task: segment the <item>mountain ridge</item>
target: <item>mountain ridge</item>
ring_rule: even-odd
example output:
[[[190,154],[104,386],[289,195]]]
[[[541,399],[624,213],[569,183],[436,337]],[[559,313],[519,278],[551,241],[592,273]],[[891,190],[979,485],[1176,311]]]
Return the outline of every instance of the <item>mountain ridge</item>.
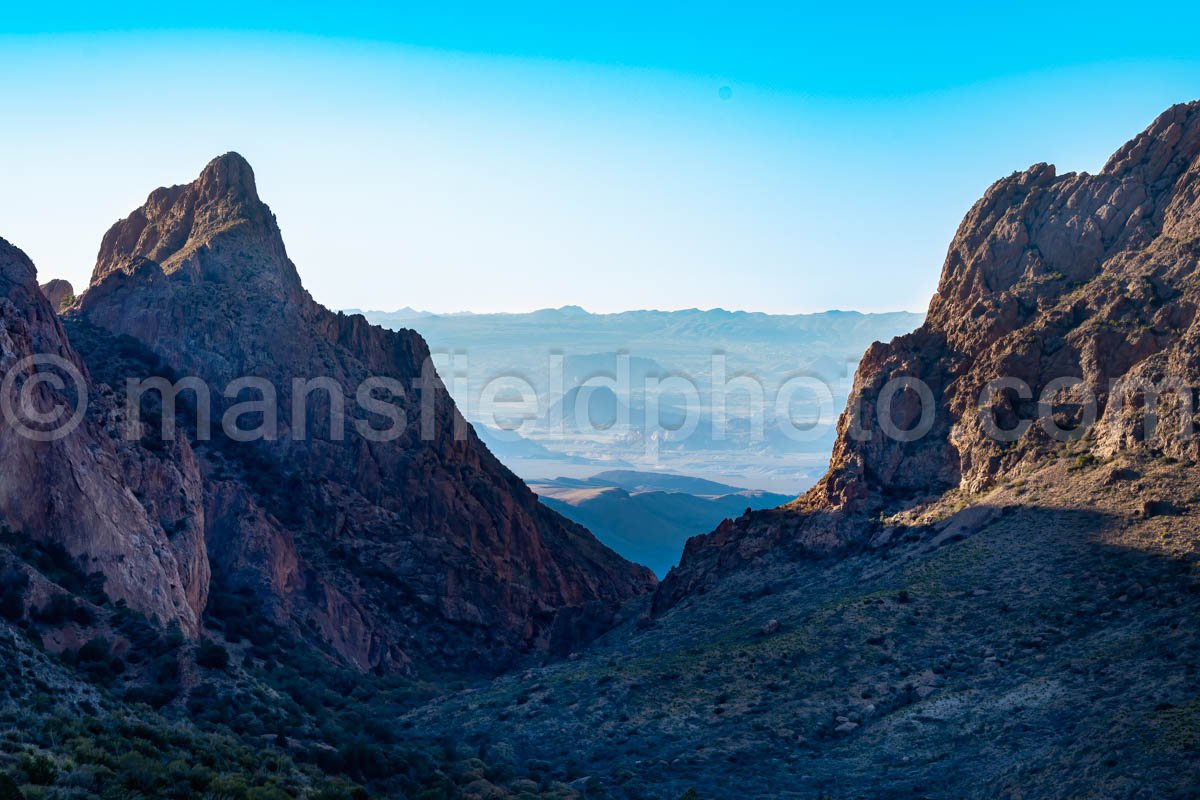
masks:
[[[462,419],[428,362],[428,347],[412,330],[389,332],[323,308],[304,290],[270,209],[259,199],[251,168],[239,155],[228,154],[212,161],[191,184],[161,189],[105,235],[91,285],[74,306],[79,318],[110,333],[135,339],[180,373],[198,376],[214,388],[212,419],[220,419],[236,398],[216,396],[218,390],[245,376],[268,380],[278,394],[278,407],[269,410],[277,436],[252,444],[253,459],[228,456],[240,446],[202,447],[208,517],[207,538],[215,572],[227,590],[252,590],[274,620],[304,629],[312,625],[340,654],[363,669],[412,670],[432,656],[444,664],[504,663],[526,651],[567,650],[614,613],[621,599],[651,589],[653,577],[603,548],[590,534],[538,504],[535,496],[489,453]],[[408,424],[393,443],[333,437],[331,404],[305,404],[304,437],[292,428],[298,419],[279,410],[299,404],[292,380],[330,377],[342,390],[351,425],[370,423],[353,390],[369,377],[397,379],[413,387],[405,397],[393,397]],[[295,485],[257,488],[249,464]],[[365,557],[389,572],[372,578],[354,564]]]
[[[480,317],[530,317],[560,312],[565,316],[609,318],[624,318],[638,316],[675,316],[718,315],[737,318],[754,317],[770,317],[804,319],[818,317],[859,317],[899,315],[922,316],[921,312],[915,312],[902,309],[883,311],[862,311],[851,309],[830,309],[808,312],[782,313],[715,307],[706,309],[694,308],[669,310],[646,308],[634,308],[613,312],[591,312],[579,306],[546,307],[524,311],[500,312],[476,312],[472,311],[434,312],[416,309],[407,306],[396,310],[350,308],[342,309],[343,313],[360,315],[382,319],[393,318],[397,320],[431,318]]]
[[[662,577],[677,562],[685,540],[697,532],[709,529],[724,518],[740,514],[747,508],[759,509],[772,507],[786,501],[787,496],[728,485],[705,479],[661,472],[651,473],[628,470],[607,470],[583,479],[561,477],[550,480],[531,480],[530,485],[545,504],[585,526],[616,551],[633,561],[645,564]]]
[[[1015,377],[1029,386],[1035,398],[1056,378],[1079,380],[1079,386],[1054,395],[1077,424],[1083,391],[1098,401],[1098,420],[1093,431],[1097,455],[1112,455],[1121,447],[1146,447],[1135,429],[1140,405],[1122,402],[1120,390],[1108,401],[1111,380],[1150,378],[1170,361],[1178,378],[1197,379],[1191,352],[1197,295],[1191,278],[1197,262],[1196,234],[1200,217],[1200,101],[1172,107],[1113,155],[1100,175],[1058,174],[1051,165],[1039,164],[995,182],[967,214],[949,249],[938,288],[923,325],[914,332],[868,349],[857,371],[851,401],[838,422],[838,437],[828,471],[814,488],[785,508],[749,516],[689,543],[680,570],[660,587],[656,607],[664,608],[712,578],[713,559],[744,563],[778,544],[819,555],[865,544],[878,528],[870,521],[957,489],[970,493],[988,489],[1001,474],[1037,460],[1054,444],[1041,425],[1033,425],[1014,443],[999,442],[984,433],[985,419],[972,412],[990,381]],[[896,376],[918,378],[930,388],[935,416],[928,434],[910,442],[882,435],[877,422],[879,393]],[[925,407],[913,391],[903,389],[892,404],[893,423],[903,431],[918,425]],[[994,414],[1007,429],[1029,417],[1028,403],[1002,391],[994,397]],[[1161,435],[1152,443],[1180,457],[1195,457],[1195,441],[1182,445]],[[1163,423],[1180,423],[1176,406],[1163,409]],[[864,437],[850,436],[856,425],[867,429]]]

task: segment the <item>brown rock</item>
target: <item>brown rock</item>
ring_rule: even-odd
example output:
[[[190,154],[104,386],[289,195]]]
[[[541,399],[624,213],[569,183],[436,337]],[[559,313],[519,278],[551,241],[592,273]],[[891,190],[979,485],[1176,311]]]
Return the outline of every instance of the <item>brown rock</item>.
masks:
[[[234,463],[233,486],[209,480],[207,540],[221,585],[254,589],[270,613],[307,635],[314,630],[348,660],[364,668],[399,669],[411,664],[491,669],[526,651],[566,652],[607,628],[623,600],[654,589],[654,576],[605,548],[589,532],[542,506],[525,485],[497,461],[463,420],[439,379],[420,381],[430,351],[416,332],[383,330],[356,316],[337,315],[316,303],[303,288],[271,211],[259,200],[251,168],[239,155],[229,154],[212,161],[194,183],[154,191],[143,205],[105,235],[90,287],[78,305],[83,318],[105,330],[135,337],[178,373],[200,376],[213,388],[215,420],[234,402],[219,395],[233,378],[265,377],[278,391],[278,439],[201,448],[208,474]],[[408,421],[399,440],[372,442],[354,432],[354,420],[371,419],[356,399],[356,388],[368,377],[396,378],[407,390],[394,401]],[[320,392],[304,408],[305,436],[292,428],[293,379],[332,378],[344,392],[348,434],[340,439],[331,433],[329,403]]]
[[[1134,469],[1118,467],[1111,470],[1103,482],[1107,485],[1114,485],[1120,483],[1136,480],[1142,476]]]
[[[61,312],[74,301],[75,297],[74,289],[68,281],[60,279],[54,279],[40,286],[42,292],[50,302],[51,308],[57,312]]]
[[[1174,516],[1182,513],[1182,509],[1169,501],[1158,499],[1146,499],[1141,503],[1140,513],[1143,518],[1150,518],[1160,516]]]
[[[166,442],[157,455],[117,436],[111,407],[91,386],[87,369],[69,345],[62,324],[36,282],[36,271],[25,254],[0,238],[0,378],[9,392],[10,408],[19,408],[18,393],[38,370],[27,359],[51,356],[74,373],[73,377],[55,368],[65,385],[61,391],[42,381],[35,385],[34,397],[39,409],[76,408],[86,401],[88,413],[64,437],[49,441],[32,438],[6,413],[0,423],[0,521],[10,529],[35,539],[60,544],[89,571],[104,574],[106,594],[164,623],[177,622],[185,632],[195,636],[208,593],[209,567],[203,541],[203,516],[199,468],[186,441]]]
[[[1099,174],[1058,174],[1052,165],[1039,164],[994,183],[968,213],[951,244],[925,324],[913,333],[870,347],[858,368],[849,405],[841,418],[828,472],[814,488],[783,510],[754,513],[688,543],[681,565],[670,573],[655,597],[655,610],[667,608],[687,594],[765,554],[826,554],[860,545],[875,534],[874,520],[956,488],[978,493],[1021,466],[1051,454],[1058,443],[1036,422],[1011,443],[997,441],[985,424],[1008,430],[1036,417],[1036,400],[1056,378],[1077,378],[1080,385],[1053,393],[1055,423],[1070,430],[1087,418],[1088,398],[1095,398],[1094,453],[1104,458],[1129,448],[1194,460],[1200,456],[1200,438],[1180,435],[1192,426],[1191,394],[1168,387],[1161,392],[1156,425],[1146,425],[1147,388],[1173,378],[1181,387],[1200,385],[1200,319],[1200,290],[1194,281],[1200,257],[1200,101],[1171,108],[1114,155]],[[931,411],[927,434],[911,440],[885,435],[880,422],[881,397],[894,379],[919,379],[930,390],[925,402],[914,390],[896,391],[891,406],[892,422],[902,431],[914,428]],[[998,378],[1018,378],[1031,388],[1033,400],[1001,392],[987,415],[979,412],[984,388]]]

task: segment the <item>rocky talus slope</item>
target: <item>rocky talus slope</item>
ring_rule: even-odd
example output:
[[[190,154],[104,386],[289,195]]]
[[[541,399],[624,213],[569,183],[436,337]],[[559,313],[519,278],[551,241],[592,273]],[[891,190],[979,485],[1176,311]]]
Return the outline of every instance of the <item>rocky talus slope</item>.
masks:
[[[246,429],[265,422],[277,429],[263,441],[239,443],[219,434],[197,445],[205,485],[203,519],[216,584],[226,591],[251,591],[271,618],[323,641],[360,668],[386,671],[443,668],[494,669],[527,652],[568,652],[610,625],[621,602],[654,589],[654,575],[605,549],[589,532],[549,510],[481,444],[428,364],[429,350],[418,333],[378,329],[361,317],[328,312],[304,290],[271,210],[259,199],[252,169],[239,155],[228,154],[212,161],[191,184],[155,190],[145,204],[105,234],[90,286],[71,313],[83,329],[135,341],[152,352],[173,376],[198,376],[211,387],[214,421],[237,401],[264,399],[261,393],[225,389],[237,378],[265,378],[277,394],[276,411],[251,417]],[[378,410],[383,400],[402,413],[399,439],[378,442],[358,433],[358,423],[385,430],[390,420]],[[363,404],[358,389],[367,378],[397,380],[401,388],[370,394],[374,408]],[[292,388],[296,380],[331,380],[337,402],[323,389],[301,397]],[[347,410],[344,436],[330,422],[338,404]],[[104,375],[116,387],[132,376]]]
[[[689,543],[681,567],[665,581],[655,603],[661,609],[723,574],[779,552],[819,555],[861,546],[878,533],[878,518],[956,490],[978,493],[1023,466],[1037,463],[1060,444],[1040,423],[1029,425],[1014,442],[999,441],[984,428],[990,422],[1002,431],[1013,430],[1038,416],[1037,400],[1050,388],[1056,425],[1073,430],[1087,415],[1086,398],[1095,397],[1096,424],[1088,428],[1089,451],[1101,458],[1129,449],[1195,460],[1198,440],[1178,435],[1192,419],[1192,396],[1164,390],[1156,425],[1147,437],[1143,409],[1147,387],[1169,379],[1200,386],[1200,277],[1200,103],[1172,107],[1110,158],[1099,174],[1058,174],[1052,165],[1039,164],[994,183],[968,213],[951,244],[925,323],[913,333],[870,347],[859,366],[850,403],[841,418],[829,470],[817,486],[789,506],[739,519]],[[1027,399],[1010,389],[996,392],[983,415],[978,408],[986,386],[996,379],[1018,379],[1031,389]],[[882,407],[898,431],[914,431],[931,411],[929,433],[909,442],[885,434],[880,425]],[[886,393],[890,408],[877,402],[890,381],[917,378],[931,390],[926,404],[912,388]],[[1061,378],[1078,382],[1056,389]]]

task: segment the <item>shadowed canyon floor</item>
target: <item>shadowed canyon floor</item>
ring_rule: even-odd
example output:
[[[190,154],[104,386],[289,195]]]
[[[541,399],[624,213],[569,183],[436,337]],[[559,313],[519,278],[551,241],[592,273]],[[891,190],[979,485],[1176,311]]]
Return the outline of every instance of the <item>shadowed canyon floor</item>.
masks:
[[[1188,797],[1200,775],[1195,755],[1200,745],[1200,638],[1195,621],[1200,605],[1200,551],[1195,534],[1200,506],[1200,472],[1168,461],[1118,462],[1074,471],[1074,455],[1064,457],[976,498],[947,498],[898,520],[891,542],[842,559],[766,559],[652,619],[648,615],[607,636],[578,658],[446,698],[408,717],[416,733],[446,733],[448,720],[461,735],[508,741],[529,756],[611,777],[629,797],[679,797],[690,787],[703,787],[701,797],[981,797]],[[1188,501],[1177,516],[1144,517],[1146,488]]]

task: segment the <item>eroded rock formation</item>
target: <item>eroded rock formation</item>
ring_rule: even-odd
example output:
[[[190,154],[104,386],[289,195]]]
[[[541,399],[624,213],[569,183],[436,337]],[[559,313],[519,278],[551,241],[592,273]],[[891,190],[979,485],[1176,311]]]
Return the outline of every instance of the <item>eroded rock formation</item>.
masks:
[[[1194,413],[1192,392],[1171,387],[1200,385],[1197,266],[1200,261],[1200,102],[1175,106],[1113,155],[1099,174],[1058,174],[1053,166],[1041,163],[996,182],[967,214],[952,242],[924,325],[913,333],[870,347],[859,366],[850,404],[838,423],[838,437],[827,474],[812,490],[784,508],[748,515],[688,543],[682,565],[664,581],[655,602],[661,610],[729,571],[777,553],[821,555],[862,544],[872,534],[874,519],[957,488],[971,494],[1040,459],[1062,442],[1044,429],[1037,398],[1053,399],[1051,420],[1063,430],[1075,430],[1088,416],[1088,398],[1093,398],[1097,424],[1087,427],[1086,440],[1098,457],[1130,446],[1193,460],[1199,454],[1195,437],[1182,436]],[[885,435],[880,426],[880,398],[890,400],[890,419],[901,432],[919,427],[923,412],[932,412],[928,433],[909,441]],[[1014,378],[1029,387],[1029,398],[1016,389],[999,389],[982,415],[979,403],[991,381]],[[1156,425],[1146,426],[1143,409],[1149,386],[1162,390]],[[917,377],[931,391],[925,404],[916,392],[891,381]],[[993,432],[1020,430],[1010,443]]]
[[[72,284],[65,280],[59,279],[54,279],[40,286],[41,291],[46,297],[55,311],[61,311],[73,302],[75,296]]]
[[[275,217],[259,198],[250,166],[236,153],[213,160],[192,184],[155,190],[144,205],[105,234],[90,287],[79,303],[81,318],[113,334],[130,336],[161,358],[176,374],[199,376],[212,388],[215,421],[235,400],[220,394],[235,378],[265,378],[277,393],[276,435],[268,441],[236,443],[220,436],[198,448],[206,478],[206,527],[209,552],[220,586],[253,590],[276,619],[318,636],[359,667],[386,670],[449,665],[489,670],[528,650],[567,651],[607,627],[622,601],[653,589],[653,574],[618,557],[583,529],[549,510],[479,442],[430,367],[428,347],[417,333],[372,327],[363,317],[332,313],[311,299],[286,253]],[[356,391],[368,377],[394,379],[405,388],[384,398],[404,413],[403,434],[393,441],[372,441],[356,431],[356,422],[387,428],[377,409],[366,409]],[[315,391],[297,417],[293,380],[330,379],[346,412],[345,436],[336,435],[329,392]]]
[[[103,574],[106,594],[165,624],[176,623],[188,634],[197,635],[209,587],[209,564],[203,540],[204,520],[203,495],[198,464],[187,442],[180,438],[164,442],[156,453],[121,437],[120,415],[107,394],[92,387],[88,370],[69,343],[51,302],[37,286],[35,268],[23,252],[0,239],[0,374],[8,402],[0,427],[0,521],[16,534],[58,544],[79,560],[83,571]],[[30,397],[36,410],[59,420],[43,426],[21,411],[23,393]],[[78,408],[87,408],[77,427],[67,423]],[[44,436],[54,431],[64,432],[62,437]],[[51,374],[58,384],[40,378]]]

